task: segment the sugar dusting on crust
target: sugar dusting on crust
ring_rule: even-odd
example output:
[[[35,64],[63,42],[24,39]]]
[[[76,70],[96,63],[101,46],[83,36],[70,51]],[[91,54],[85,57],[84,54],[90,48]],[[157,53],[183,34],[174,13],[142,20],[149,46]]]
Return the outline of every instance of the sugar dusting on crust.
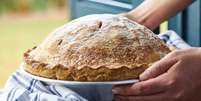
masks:
[[[38,61],[45,64],[47,68],[52,68],[59,64],[66,68],[75,68],[80,69],[87,66],[94,69],[102,67],[106,67],[110,69],[114,69],[124,67],[133,68],[140,67],[140,65],[149,65],[158,60],[163,56],[169,52],[169,50],[161,40],[151,31],[143,26],[124,17],[111,15],[106,15],[92,15],[83,17],[75,20],[57,29],[53,32],[36,48],[29,52],[27,57],[24,58],[31,60]]]

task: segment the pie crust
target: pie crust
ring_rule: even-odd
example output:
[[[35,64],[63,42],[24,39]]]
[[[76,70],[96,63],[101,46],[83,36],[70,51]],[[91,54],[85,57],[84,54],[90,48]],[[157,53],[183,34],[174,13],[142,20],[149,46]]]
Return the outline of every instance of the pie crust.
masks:
[[[152,64],[160,59],[170,52],[167,46],[151,31],[147,28],[122,16],[99,14],[101,15],[91,15],[87,16],[74,20],[67,24],[57,29],[53,32],[38,46],[31,49],[24,53],[24,66],[26,71],[34,75],[52,79],[84,81],[104,81],[125,80],[134,79],[138,78],[140,74]]]

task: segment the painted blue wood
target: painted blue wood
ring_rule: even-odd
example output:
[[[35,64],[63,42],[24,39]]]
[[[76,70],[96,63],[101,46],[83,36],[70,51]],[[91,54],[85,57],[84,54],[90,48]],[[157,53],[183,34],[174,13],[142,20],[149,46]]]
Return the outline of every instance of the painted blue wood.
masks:
[[[111,13],[114,14],[125,12],[127,12],[131,10],[141,3],[142,2],[144,1],[142,0],[70,0],[71,13],[71,17],[72,19],[80,17],[85,15],[92,14]]]
[[[127,3],[132,3],[133,0],[114,0],[117,1]]]
[[[177,16],[170,18],[168,23],[168,27],[170,30],[174,30],[176,32],[182,37],[183,37],[183,33],[182,35],[183,31],[183,22],[182,24],[183,21],[182,20],[183,16],[182,18],[183,14],[181,13],[180,12]]]
[[[70,19],[72,19],[76,18],[76,13],[75,15],[76,9],[76,1],[78,0],[69,0],[70,14]]]
[[[200,0],[196,0],[198,1],[196,2],[190,7],[185,11],[187,12],[185,16],[186,17],[185,19],[186,23],[185,21],[185,28],[184,26],[186,36],[185,37],[185,38],[189,44],[196,46],[200,46],[201,44],[201,38],[200,23],[201,19],[200,21]]]
[[[133,8],[132,4],[123,3],[115,1],[113,1],[105,0],[108,2],[104,2],[104,0],[70,0],[71,12],[71,17],[72,19],[80,17],[85,15],[92,14],[110,13],[114,14],[119,13],[126,12],[132,9]],[[121,4],[121,6],[118,5]]]
[[[177,32],[181,36],[182,36],[183,39],[191,45],[194,46],[201,46],[201,24],[200,26],[201,20],[201,1],[199,0],[198,0],[192,4],[192,5],[182,12],[176,16],[170,19],[169,22],[168,26],[170,30],[173,30]]]
[[[145,0],[131,0],[132,2],[133,7],[136,7],[144,1]]]

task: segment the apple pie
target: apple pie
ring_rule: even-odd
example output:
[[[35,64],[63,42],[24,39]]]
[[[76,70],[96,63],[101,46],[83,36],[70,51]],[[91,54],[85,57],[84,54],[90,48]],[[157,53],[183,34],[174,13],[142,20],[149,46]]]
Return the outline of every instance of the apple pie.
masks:
[[[125,17],[113,15],[107,15],[101,14],[99,15],[91,15],[79,18],[57,29],[51,33],[49,35],[40,45],[31,49],[24,53],[24,69],[28,72],[34,75],[47,78],[54,79],[73,81],[107,81],[122,80],[137,79],[142,72],[155,62],[159,60],[171,51],[169,49],[164,42],[157,37],[152,31],[145,27],[135,22],[130,20]]]

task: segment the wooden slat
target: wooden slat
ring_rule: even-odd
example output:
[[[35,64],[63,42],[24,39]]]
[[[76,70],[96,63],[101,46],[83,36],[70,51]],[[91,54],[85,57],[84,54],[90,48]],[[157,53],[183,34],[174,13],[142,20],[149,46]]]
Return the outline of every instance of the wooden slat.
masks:
[[[186,29],[185,31],[186,37],[185,37],[188,43],[195,46],[200,46],[200,39],[201,41],[200,37],[201,39],[200,34],[201,34],[200,29],[200,0],[196,0],[198,1],[196,2],[187,9],[187,12],[185,17],[185,21],[186,21],[184,29]]]
[[[107,2],[105,2],[98,0],[99,1],[93,0],[70,0],[71,3],[70,7],[71,5],[71,13],[72,19],[77,18],[81,16],[87,15],[89,14],[93,14],[110,13],[114,14],[119,13],[126,12],[132,9],[132,4],[120,3],[122,2],[118,3],[116,2],[118,1],[113,1],[109,3],[110,0],[107,0]],[[122,5],[117,5],[117,4],[121,4]]]
[[[170,19],[169,18],[168,24],[168,28],[169,30],[173,30],[177,32],[181,37],[183,37],[182,32],[183,34],[183,25],[182,20],[183,16],[182,18],[182,13],[180,13],[178,14]]]
[[[201,44],[201,29],[200,31],[201,25],[200,26],[201,20],[201,1],[199,0],[198,0],[195,2],[189,7],[185,10],[169,20],[168,25],[169,29],[172,30],[176,31],[183,39],[191,45],[194,46],[200,46]]]

